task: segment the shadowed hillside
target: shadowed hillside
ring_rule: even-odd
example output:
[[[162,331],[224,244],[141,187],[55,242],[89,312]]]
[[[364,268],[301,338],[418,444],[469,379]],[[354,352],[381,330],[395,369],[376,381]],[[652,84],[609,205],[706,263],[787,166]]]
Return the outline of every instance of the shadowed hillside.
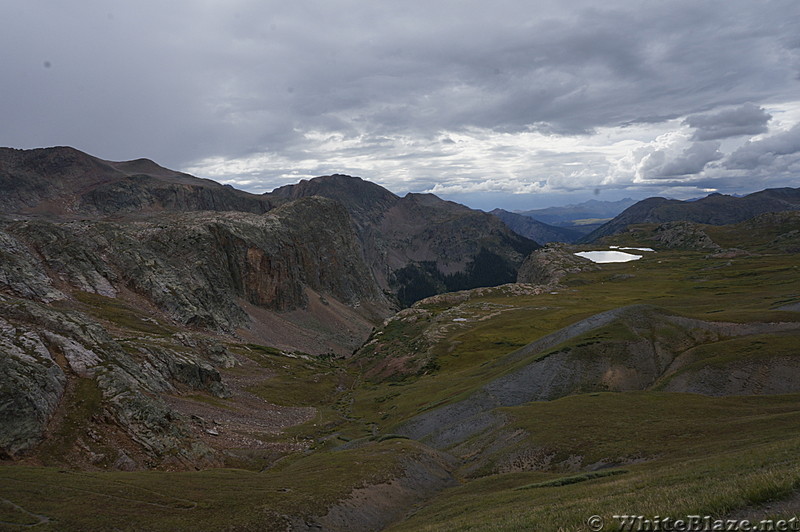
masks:
[[[580,239],[584,234],[572,229],[549,225],[538,221],[531,217],[513,213],[500,209],[494,209],[490,213],[502,220],[506,225],[516,233],[520,235],[535,241],[540,244],[545,244],[551,242],[558,242],[573,243]]]
[[[687,221],[715,225],[722,225],[738,223],[763,213],[800,210],[800,189],[780,188],[761,191],[740,198],[716,193],[695,201],[683,201],[654,197],[638,202],[624,211],[613,219],[583,238],[580,242],[593,242],[603,237],[619,233],[629,225],[643,223],[661,223],[675,221]]]

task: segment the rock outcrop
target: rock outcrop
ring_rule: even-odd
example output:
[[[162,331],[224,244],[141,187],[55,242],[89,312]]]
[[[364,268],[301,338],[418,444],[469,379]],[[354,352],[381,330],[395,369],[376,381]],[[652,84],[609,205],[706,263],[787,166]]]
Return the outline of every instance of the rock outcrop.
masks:
[[[250,318],[237,301],[242,299],[257,306],[276,311],[302,309],[307,306],[306,287],[355,307],[363,303],[379,318],[389,307],[360,258],[359,249],[346,212],[338,203],[321,198],[306,198],[260,216],[246,213],[174,213],[149,221],[74,221],[70,222],[22,221],[5,224],[0,235],[3,251],[13,259],[4,265],[5,275],[0,281],[11,293],[44,301],[64,297],[54,285],[68,286],[72,289],[112,297],[125,289],[141,294],[179,324],[197,326],[229,333],[249,326]]]
[[[53,309],[31,301],[2,297],[0,303],[0,344],[2,348],[0,394],[0,452],[11,457],[32,449],[46,436],[59,408],[71,409],[64,402],[69,382],[82,379],[94,381],[102,399],[88,415],[120,427],[134,441],[140,444],[154,460],[174,452],[188,462],[213,455],[211,449],[192,439],[183,419],[158,398],[159,393],[174,392],[179,385],[206,391],[218,396],[225,396],[227,392],[218,372],[200,353],[167,348],[155,341],[127,346],[114,339],[102,325],[83,312]],[[83,396],[70,400],[87,401]]]
[[[660,224],[654,231],[651,239],[661,248],[674,249],[687,249],[716,251],[722,248],[714,242],[706,232],[701,229],[698,225],[690,222],[679,221]]]
[[[60,402],[66,388],[66,378],[62,370],[51,356],[41,337],[34,331],[26,327],[13,325],[0,317],[0,373],[3,383],[0,387],[0,454],[11,457],[30,448],[40,441],[48,424]]]
[[[359,252],[371,275],[362,281],[377,283],[381,290],[393,293],[405,304],[442,291],[503,284],[512,280],[526,255],[539,245],[514,233],[493,216],[428,194],[409,194],[401,198],[380,186],[355,177],[340,175],[325,176],[278,188],[272,193],[257,195],[164,168],[146,159],[122,162],[105,161],[67,147],[31,150],[0,149],[0,212],[15,219],[78,220],[105,218],[133,220],[179,212],[236,212],[262,214],[298,199],[321,195],[343,205],[358,236]],[[499,266],[474,273],[476,260],[481,253],[491,255],[491,261]],[[448,276],[465,273],[453,284]],[[298,292],[290,296],[274,294],[277,298],[302,296]],[[255,254],[251,257],[254,264],[262,260]],[[260,267],[272,267],[264,261]]]
[[[532,253],[526,259],[518,271],[517,282],[541,285],[557,285],[565,275],[585,271],[599,270],[598,266],[591,261],[576,255],[570,250],[562,245],[556,244],[550,244]]]
[[[60,445],[59,456],[101,467],[195,467],[219,462],[218,454],[195,433],[193,421],[176,410],[167,398],[193,392],[224,399],[232,393],[218,371],[237,362],[215,338],[254,342],[316,354],[349,354],[364,341],[373,326],[391,313],[391,305],[364,262],[362,248],[348,210],[338,201],[321,197],[272,200],[165,169],[148,160],[114,163],[97,159],[70,148],[0,151],[0,308],[0,453],[8,457],[24,456],[41,447]],[[119,455],[100,450],[121,446]]]

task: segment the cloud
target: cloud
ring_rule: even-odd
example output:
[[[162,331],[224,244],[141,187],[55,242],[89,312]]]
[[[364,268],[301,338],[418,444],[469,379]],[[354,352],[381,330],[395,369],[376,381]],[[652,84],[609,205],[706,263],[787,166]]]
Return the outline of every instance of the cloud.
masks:
[[[684,124],[696,129],[692,138],[701,141],[712,140],[745,135],[755,135],[767,132],[767,124],[772,117],[762,107],[748,103],[736,108],[727,109],[714,113],[691,115],[684,120]]]
[[[723,164],[725,168],[751,170],[762,168],[769,171],[786,171],[793,167],[797,167],[800,160],[800,124],[797,124],[792,128],[758,140],[749,140],[727,157]]]
[[[337,172],[360,174],[397,191],[445,188],[471,191],[487,180],[509,193],[625,186],[638,182],[699,179],[721,164],[720,153],[733,151],[748,136],[763,133],[772,114],[788,128],[797,121],[780,115],[781,105],[798,100],[799,31],[796,0],[749,0],[597,1],[451,0],[392,3],[345,0],[195,2],[191,1],[118,3],[89,0],[65,7],[57,2],[7,1],[0,24],[0,46],[4,51],[0,144],[23,148],[66,143],[107,159],[153,158],[164,165],[263,191],[308,176]],[[729,158],[731,165],[751,164],[744,151]],[[681,138],[659,138],[677,131]]]
[[[623,157],[616,161],[614,172],[618,177],[616,181],[628,180],[632,183],[644,183],[655,180],[669,179],[690,180],[693,174],[701,173],[708,163],[721,159],[724,155],[719,151],[720,143],[715,141],[693,141],[691,136],[684,131],[672,131],[659,136],[652,142],[638,146],[632,149]]]

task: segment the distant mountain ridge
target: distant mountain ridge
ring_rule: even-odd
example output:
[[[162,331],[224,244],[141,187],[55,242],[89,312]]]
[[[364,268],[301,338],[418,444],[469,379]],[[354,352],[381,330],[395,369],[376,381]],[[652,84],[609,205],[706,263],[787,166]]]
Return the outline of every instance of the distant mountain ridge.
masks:
[[[764,213],[800,210],[800,188],[791,188],[786,187],[760,191],[741,197],[737,197],[714,193],[704,198],[693,201],[683,201],[658,197],[647,198],[631,206],[614,218],[583,238],[581,242],[592,242],[604,237],[624,231],[629,225],[643,223],[661,223],[677,221],[685,221],[713,225],[722,225],[738,223]]]
[[[552,242],[572,243],[578,241],[585,234],[569,228],[550,225],[539,221],[531,217],[511,212],[501,209],[495,209],[489,212],[503,221],[511,230],[520,235],[533,240],[540,244],[546,244]]]
[[[630,206],[637,202],[630,198],[625,198],[617,201],[590,200],[580,203],[563,206],[515,212],[518,214],[529,217],[548,224],[562,226],[571,226],[573,221],[577,220],[611,218],[617,215]]]

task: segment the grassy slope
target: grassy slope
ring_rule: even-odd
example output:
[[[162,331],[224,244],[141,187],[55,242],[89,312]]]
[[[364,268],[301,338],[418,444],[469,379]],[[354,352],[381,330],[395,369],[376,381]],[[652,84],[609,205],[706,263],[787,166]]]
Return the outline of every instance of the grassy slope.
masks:
[[[671,251],[651,254],[636,262],[604,265],[602,271],[577,274],[569,278],[566,289],[558,293],[535,296],[503,296],[501,290],[467,303],[473,313],[479,316],[483,305],[506,306],[507,310],[486,321],[474,320],[468,327],[455,330],[433,348],[441,369],[434,374],[406,380],[400,383],[369,384],[357,396],[355,406],[359,415],[387,429],[419,412],[459,398],[488,380],[510,370],[506,365],[496,363],[502,356],[538,338],[596,313],[631,304],[649,304],[690,317],[713,321],[747,322],[799,321],[798,313],[771,310],[783,304],[800,300],[800,270],[796,255],[755,256],[730,259],[706,259],[703,252]]]
[[[529,471],[487,475],[445,492],[394,530],[494,530],[545,529],[584,530],[587,517],[598,513],[606,518],[609,529],[614,529],[611,514],[636,513],[655,515],[713,514],[722,516],[735,509],[783,497],[800,486],[799,396],[705,398],[691,394],[636,393],[579,395],[547,403],[536,403],[503,410],[514,421],[494,438],[500,442],[516,429],[524,431],[525,437],[495,451],[494,465],[512,461],[516,451],[534,450],[545,455],[552,453],[556,471]],[[457,399],[490,377],[496,361],[509,351],[508,339],[518,346],[594,313],[628,304],[645,302],[691,317],[713,321],[749,322],[798,321],[798,314],[771,310],[800,299],[800,279],[797,256],[776,254],[728,259],[707,258],[704,252],[674,251],[651,254],[638,262],[603,266],[603,271],[571,276],[566,292],[526,298],[489,297],[472,303],[474,308],[485,302],[516,307],[500,316],[453,334],[442,342],[437,350],[441,373],[408,380],[390,406],[380,403],[386,425],[398,422],[423,409]],[[797,355],[795,336],[778,334],[729,340],[699,347],[695,354],[697,366],[768,355]],[[558,469],[576,464],[580,468],[599,461],[627,463],[624,474],[559,486],[520,490],[514,488],[575,475]],[[372,400],[390,389],[381,383],[364,392],[357,404],[366,416],[375,416]],[[724,237],[746,247],[730,230]],[[760,251],[765,251],[763,234],[757,234]]]
[[[564,465],[572,455],[581,457],[580,468],[597,461],[619,461],[626,473],[565,483],[577,474],[563,465],[547,471],[522,471],[482,476],[441,494],[396,529],[401,530],[517,530],[522,528],[580,530],[586,517],[595,513],[719,513],[784,495],[799,484],[800,470],[800,396],[705,398],[698,395],[646,393],[584,395],[504,409],[511,422],[508,428],[526,436],[494,451],[484,472],[492,472],[528,447],[554,453]],[[458,398],[517,365],[496,364],[506,353],[596,312],[642,302],[692,317],[718,321],[800,321],[798,313],[771,310],[800,300],[800,279],[796,255],[767,255],[708,260],[703,252],[671,251],[654,254],[632,263],[605,265],[601,271],[571,276],[561,293],[514,297],[498,290],[464,304],[471,318],[463,327],[454,328],[432,348],[439,370],[399,382],[361,383],[351,369],[330,361],[311,362],[243,348],[254,360],[276,372],[276,378],[251,390],[274,403],[320,408],[318,419],[286,433],[323,440],[326,435],[341,434],[341,440],[366,436],[373,425],[382,433],[416,413]],[[397,471],[399,458],[421,451],[415,443],[402,440],[375,441],[352,451],[328,451],[335,439],[317,445],[318,453],[291,456],[263,473],[230,469],[183,473],[147,472],[77,472],[60,469],[11,466],[0,468],[0,507],[0,521],[23,524],[37,522],[39,513],[53,520],[42,529],[265,529],[285,527],[284,514],[317,514],[364,482],[385,480]],[[749,344],[724,344],[724,353],[710,345],[700,350],[698,356],[713,363],[732,356],[730,348],[754,347]],[[107,316],[123,328],[141,329],[141,319],[122,308]],[[793,351],[786,339],[766,334],[757,348]],[[392,333],[396,338],[419,333],[419,328],[398,326]],[[520,490],[515,488],[551,482],[557,484]],[[448,310],[431,306],[434,316]]]
[[[31,514],[48,516],[51,520],[38,528],[46,530],[285,530],[288,516],[324,514],[328,506],[367,482],[383,482],[397,473],[402,460],[420,452],[416,443],[405,440],[391,440],[355,450],[313,454],[298,460],[286,460],[265,473],[230,469],[220,469],[195,472],[84,472],[17,466],[0,468],[0,498],[10,501],[28,512],[24,513],[7,505],[0,506],[0,521],[23,524],[32,520]]]
[[[583,455],[587,463],[609,457],[632,462],[621,466],[622,474],[562,485],[555,479],[575,477],[575,473],[560,471],[533,471],[488,475],[441,494],[411,518],[390,530],[550,530],[583,530],[587,517],[596,514],[603,516],[613,531],[611,515],[636,514],[680,517],[691,514],[725,516],[733,510],[784,497],[800,485],[800,396],[708,398],[686,394],[643,393],[581,395],[509,409],[513,426],[531,432],[527,443],[563,457]],[[548,481],[552,485],[527,489],[518,488]]]

